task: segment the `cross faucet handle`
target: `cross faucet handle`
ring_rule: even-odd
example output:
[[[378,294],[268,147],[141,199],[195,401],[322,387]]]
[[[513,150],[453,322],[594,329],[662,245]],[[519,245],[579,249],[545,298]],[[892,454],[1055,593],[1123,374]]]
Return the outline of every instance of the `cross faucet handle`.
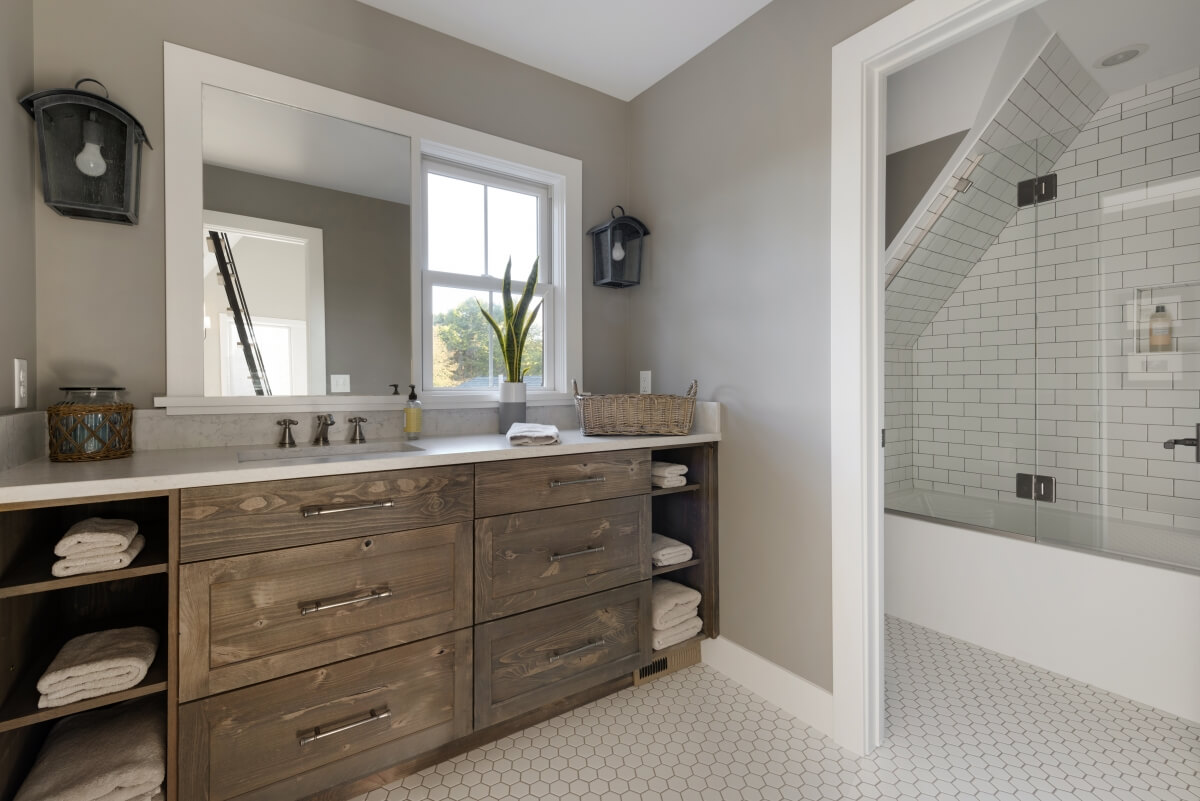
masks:
[[[298,424],[297,420],[285,418],[277,421],[277,425],[283,428],[279,445],[282,448],[289,448],[296,447],[296,443],[290,427]]]
[[[362,423],[367,422],[367,418],[359,416],[349,418],[348,422],[354,426],[350,440],[351,443],[365,443],[366,439],[362,430]]]

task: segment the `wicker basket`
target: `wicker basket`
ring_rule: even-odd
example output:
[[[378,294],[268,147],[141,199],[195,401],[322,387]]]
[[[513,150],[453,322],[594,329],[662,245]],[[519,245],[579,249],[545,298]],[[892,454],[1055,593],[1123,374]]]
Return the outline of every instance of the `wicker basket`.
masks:
[[[86,404],[82,403],[59,403],[49,407],[47,411],[49,434],[49,457],[51,461],[62,462],[93,461],[126,457],[132,454],[132,425],[133,405],[121,403]]]
[[[637,394],[580,395],[577,383],[573,382],[575,401],[583,435],[685,435],[690,433],[694,416],[698,382],[694,379],[685,395]]]

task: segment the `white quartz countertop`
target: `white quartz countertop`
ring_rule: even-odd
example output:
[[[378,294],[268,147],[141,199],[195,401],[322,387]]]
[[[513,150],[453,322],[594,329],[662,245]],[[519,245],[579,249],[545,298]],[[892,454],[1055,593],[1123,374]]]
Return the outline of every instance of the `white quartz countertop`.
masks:
[[[304,448],[305,457],[240,462],[239,452],[270,450],[262,445],[232,447],[137,451],[128,458],[106,461],[75,463],[50,462],[46,457],[0,472],[0,504],[50,501],[91,496],[343,474],[643,448],[668,448],[721,440],[719,431],[699,432],[683,436],[584,436],[577,430],[560,432],[560,444],[545,446],[511,446],[503,435],[459,435],[424,437],[410,443],[421,450],[392,453],[360,453],[346,459],[342,448],[337,456],[320,455],[317,448]]]

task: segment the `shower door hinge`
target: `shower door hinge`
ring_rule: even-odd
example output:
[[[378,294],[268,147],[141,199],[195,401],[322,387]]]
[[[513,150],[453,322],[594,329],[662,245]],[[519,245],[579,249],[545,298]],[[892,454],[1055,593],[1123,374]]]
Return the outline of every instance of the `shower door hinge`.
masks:
[[[881,429],[881,447],[886,447],[886,429]]]
[[[1051,201],[1057,199],[1057,174],[1052,173],[1045,175],[1025,180],[1017,183],[1017,207],[1023,207],[1039,203]]]
[[[1044,476],[1025,473],[1016,473],[1016,494],[1018,498],[1029,499],[1052,503],[1056,501],[1056,483],[1054,478],[1050,476]]]

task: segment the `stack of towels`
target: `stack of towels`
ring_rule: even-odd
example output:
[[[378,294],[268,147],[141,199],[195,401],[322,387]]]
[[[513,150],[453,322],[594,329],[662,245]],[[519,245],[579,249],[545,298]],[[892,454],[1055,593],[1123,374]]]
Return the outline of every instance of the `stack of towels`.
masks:
[[[661,567],[683,563],[692,559],[693,551],[689,545],[669,537],[653,532],[651,546],[651,559],[654,567]]]
[[[40,693],[39,708],[52,708],[132,688],[142,681],[154,660],[158,643],[158,635],[153,629],[146,627],[132,627],[90,633],[75,637],[64,645],[36,685]]]
[[[144,547],[144,537],[138,533],[137,523],[129,520],[90,518],[74,524],[55,546],[55,555],[61,557],[52,566],[52,574],[56,577],[63,577],[126,568]]]
[[[685,465],[653,460],[651,467],[652,486],[663,488],[680,487],[687,485],[686,474],[689,468]]]
[[[164,702],[160,695],[71,716],[59,721],[50,733],[32,769],[15,797],[15,801],[160,801],[165,777],[166,749],[166,726]]]
[[[698,614],[698,607],[702,598],[700,592],[675,582],[663,579],[655,579],[652,587],[651,610],[653,632],[652,647],[656,651],[684,641],[698,634],[702,627],[702,621]]]

